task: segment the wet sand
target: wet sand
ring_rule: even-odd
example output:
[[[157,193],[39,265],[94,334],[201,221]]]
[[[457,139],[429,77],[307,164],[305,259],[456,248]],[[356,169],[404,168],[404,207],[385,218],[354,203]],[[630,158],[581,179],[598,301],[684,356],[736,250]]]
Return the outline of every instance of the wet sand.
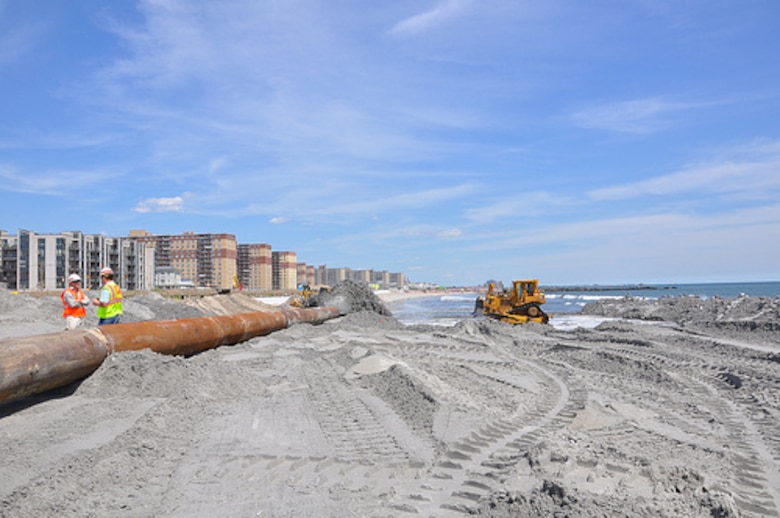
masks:
[[[672,298],[652,302],[627,299],[589,305],[586,314],[615,318],[592,329],[563,330],[537,324],[514,326],[486,320],[468,320],[450,328],[402,325],[380,310],[374,296],[353,292],[348,315],[315,326],[302,324],[239,344],[181,359],[144,351],[112,354],[92,376],[67,387],[0,406],[0,516],[311,516],[606,516],[679,517],[779,516],[780,504],[780,299],[712,299]],[[270,309],[243,295],[219,296],[187,304],[148,294],[126,301],[126,321],[180,318]],[[61,330],[61,306],[57,298],[38,298],[0,293],[0,339]]]

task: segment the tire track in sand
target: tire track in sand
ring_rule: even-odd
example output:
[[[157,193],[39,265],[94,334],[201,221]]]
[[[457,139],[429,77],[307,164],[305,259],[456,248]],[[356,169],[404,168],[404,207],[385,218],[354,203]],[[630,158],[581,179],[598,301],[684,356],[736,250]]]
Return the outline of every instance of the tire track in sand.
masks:
[[[458,361],[465,363],[470,371],[487,379],[527,393],[529,373],[534,375],[541,389],[532,409],[521,409],[506,417],[490,419],[469,434],[451,443],[434,464],[421,474],[419,484],[390,503],[392,508],[406,513],[433,516],[441,515],[443,511],[468,514],[475,511],[479,500],[500,488],[502,480],[508,476],[515,465],[526,457],[539,432],[570,421],[584,402],[585,393],[580,388],[572,389],[568,382],[535,362],[521,358],[520,350],[509,348],[498,348],[491,343],[492,358],[485,355],[484,344],[479,351],[483,357],[469,362],[461,350],[454,353]],[[437,347],[433,354],[443,355],[442,349]],[[478,351],[467,347],[470,353]]]

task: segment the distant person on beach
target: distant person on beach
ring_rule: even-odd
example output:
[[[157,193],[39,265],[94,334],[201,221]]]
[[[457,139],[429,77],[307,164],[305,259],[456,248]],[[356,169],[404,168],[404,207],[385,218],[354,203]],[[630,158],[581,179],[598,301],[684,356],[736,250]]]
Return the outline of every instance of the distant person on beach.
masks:
[[[119,323],[123,310],[122,302],[123,296],[120,287],[114,281],[114,271],[110,268],[106,267],[100,271],[102,286],[99,298],[93,298],[91,302],[97,306],[98,326]]]
[[[60,297],[64,307],[63,316],[65,320],[65,329],[66,331],[75,329],[81,325],[86,315],[86,311],[85,307],[90,304],[90,301],[81,287],[81,279],[79,275],[74,273],[68,277],[68,287],[62,292]]]

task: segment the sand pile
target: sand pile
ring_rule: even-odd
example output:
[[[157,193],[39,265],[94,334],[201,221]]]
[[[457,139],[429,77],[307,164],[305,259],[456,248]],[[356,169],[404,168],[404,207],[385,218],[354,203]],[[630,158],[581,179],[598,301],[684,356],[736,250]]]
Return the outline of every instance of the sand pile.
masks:
[[[604,299],[587,304],[581,312],[585,314],[619,317],[623,318],[675,322],[682,324],[712,322],[780,322],[780,298],[754,297],[745,296],[729,299],[716,296],[706,299],[694,296],[664,297],[657,299],[642,299],[629,296],[621,299]]]
[[[606,299],[590,303],[583,308],[582,313],[586,314],[648,321],[671,322],[676,323],[691,331],[698,331],[745,339],[752,342],[772,342],[776,343],[780,341],[780,298],[756,297],[742,296],[729,299],[716,296],[708,299],[692,296],[681,296],[647,300],[630,297],[619,299]]]
[[[342,314],[348,314],[363,311],[369,311],[390,316],[390,313],[379,298],[367,284],[346,280],[334,286],[332,290],[328,292],[322,292],[312,297],[309,306],[315,306],[320,307],[331,306],[339,308]]]
[[[467,320],[451,328],[401,325],[363,287],[350,285],[333,292],[351,313],[316,326],[301,324],[238,345],[210,350],[189,358],[168,357],[146,351],[113,354],[88,379],[53,393],[0,407],[0,456],[9,460],[0,471],[0,516],[306,516],[553,516],[698,517],[777,516],[780,512],[780,435],[780,342],[764,329],[707,330],[712,323],[739,322],[771,323],[772,300],[664,301],[652,306],[630,300],[589,307],[588,311],[632,318],[606,322],[594,329],[560,330],[539,324],[516,326],[485,320]],[[133,314],[189,314],[190,304],[139,297]],[[17,324],[3,317],[27,305],[43,310],[48,302],[0,296],[0,331]],[[671,308],[686,317],[660,326],[657,317]],[[221,299],[207,312],[240,302]]]

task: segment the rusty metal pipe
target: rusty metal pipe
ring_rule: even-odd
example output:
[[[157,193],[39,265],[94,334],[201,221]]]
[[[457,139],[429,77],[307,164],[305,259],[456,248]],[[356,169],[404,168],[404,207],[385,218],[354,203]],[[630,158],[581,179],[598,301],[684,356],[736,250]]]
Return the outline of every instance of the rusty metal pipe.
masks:
[[[0,340],[0,404],[71,383],[89,375],[97,369],[108,355],[114,352],[147,349],[170,355],[189,355],[223,345],[231,345],[280,330],[297,323],[317,324],[340,315],[338,308],[285,309],[278,311],[160,321],[150,321],[103,326],[98,328]]]
[[[288,324],[285,315],[278,311],[210,317],[201,317],[167,321],[152,321],[104,326],[99,329],[106,338],[110,352],[147,349],[164,354],[175,355],[189,355],[223,345],[230,345],[285,328]]]
[[[0,344],[0,403],[20,399],[26,396],[69,384],[94,372],[102,363],[108,354],[105,338],[95,329],[55,333],[4,340]]]
[[[337,308],[332,306],[328,307],[296,308],[290,307],[284,307],[281,311],[286,317],[288,325],[299,323],[317,324],[339,316],[341,311]]]

